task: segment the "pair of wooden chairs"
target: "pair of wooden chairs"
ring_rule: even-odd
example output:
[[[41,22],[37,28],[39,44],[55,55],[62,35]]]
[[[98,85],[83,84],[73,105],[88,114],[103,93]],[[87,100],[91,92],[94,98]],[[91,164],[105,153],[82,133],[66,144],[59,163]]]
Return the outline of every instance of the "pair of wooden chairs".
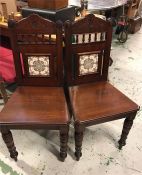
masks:
[[[81,151],[84,129],[89,126],[118,119],[125,118],[122,134],[119,143],[120,150],[126,143],[127,136],[132,125],[137,112],[140,107],[132,101],[114,87],[107,81],[112,34],[112,28],[109,23],[101,19],[97,18],[93,15],[89,15],[84,18],[72,23],[68,21],[64,23],[64,36],[61,22],[53,23],[34,14],[18,22],[9,21],[9,26],[11,30],[11,38],[17,81],[19,86],[6,104],[0,114],[0,127],[3,139],[5,142],[9,150],[11,158],[17,160],[17,156],[18,154],[15,147],[10,129],[51,129],[60,131],[60,157],[63,162],[67,155],[67,148],[69,125],[71,117],[72,115],[74,119],[75,137],[75,154],[78,161],[83,153]],[[65,43],[65,53],[63,59],[63,36]],[[56,40],[52,40],[52,36],[56,36]]]

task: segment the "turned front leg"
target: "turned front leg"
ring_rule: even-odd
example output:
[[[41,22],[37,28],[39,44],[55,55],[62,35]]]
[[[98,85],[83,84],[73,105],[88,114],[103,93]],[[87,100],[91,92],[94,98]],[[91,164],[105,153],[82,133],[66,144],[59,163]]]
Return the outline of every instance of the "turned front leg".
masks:
[[[123,149],[121,148],[126,145],[126,140],[131,128],[133,124],[133,121],[136,115],[136,113],[131,113],[133,114],[129,114],[131,115],[127,117],[126,118],[124,122],[123,128],[120,140],[118,141],[119,145],[119,149]]]
[[[64,161],[67,156],[67,148],[68,138],[69,126],[68,125],[63,127],[60,129],[60,155],[61,161]]]
[[[75,140],[75,152],[76,160],[79,161],[79,160],[82,155],[82,143],[83,139],[84,127],[82,126],[78,123],[76,123],[75,126],[75,136],[74,134]]]
[[[10,157],[16,161],[17,161],[18,152],[16,151],[16,147],[15,147],[12,134],[10,130],[6,128],[1,128],[1,131],[2,137],[9,151],[10,155]]]

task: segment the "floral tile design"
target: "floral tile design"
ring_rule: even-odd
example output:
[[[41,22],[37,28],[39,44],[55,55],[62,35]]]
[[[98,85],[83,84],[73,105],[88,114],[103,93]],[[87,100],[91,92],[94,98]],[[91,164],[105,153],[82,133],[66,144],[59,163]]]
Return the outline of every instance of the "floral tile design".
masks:
[[[80,77],[82,75],[91,74],[97,72],[98,66],[98,54],[92,54],[88,55],[81,55],[79,58],[79,73]]]
[[[49,68],[49,56],[28,56],[29,73],[30,76],[48,76],[50,75]]]

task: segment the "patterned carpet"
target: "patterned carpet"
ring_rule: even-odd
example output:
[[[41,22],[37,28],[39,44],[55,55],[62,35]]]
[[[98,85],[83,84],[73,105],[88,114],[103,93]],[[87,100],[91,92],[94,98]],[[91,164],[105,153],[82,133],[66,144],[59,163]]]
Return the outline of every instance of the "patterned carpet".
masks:
[[[135,121],[128,138],[127,144],[121,152],[117,148],[117,142],[120,136],[122,128],[123,120],[120,120],[106,123],[87,128],[85,134],[83,144],[83,155],[79,162],[76,161],[74,155],[74,141],[73,137],[74,133],[73,126],[70,127],[70,131],[68,147],[68,156],[64,163],[60,162],[57,157],[59,149],[59,141],[58,132],[54,131],[47,131],[43,130],[39,131],[27,131],[23,130],[16,131],[12,131],[17,149],[19,154],[17,163],[9,158],[9,154],[0,136],[0,175],[96,175],[142,175],[142,130],[141,132],[142,125],[142,110],[140,110]],[[123,45],[119,44],[115,39],[113,43],[111,55],[113,59],[113,64],[110,68],[109,75],[109,79],[111,83],[140,105],[142,106],[142,35],[142,30],[134,35],[129,35],[128,41]]]

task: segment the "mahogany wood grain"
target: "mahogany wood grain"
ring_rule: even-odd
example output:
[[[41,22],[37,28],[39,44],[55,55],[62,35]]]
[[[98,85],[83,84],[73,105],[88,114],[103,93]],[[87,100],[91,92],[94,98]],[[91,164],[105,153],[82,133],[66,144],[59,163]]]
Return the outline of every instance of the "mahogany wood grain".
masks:
[[[63,75],[62,40],[62,23],[60,22],[55,23],[34,14],[26,18],[25,18],[18,22],[12,21],[14,20],[9,21],[9,29],[11,33],[11,41],[12,47],[18,87],[7,103],[4,107],[0,114],[0,125],[3,139],[9,149],[10,155],[13,159],[17,160],[17,152],[13,140],[12,135],[9,129],[44,129],[59,130],[60,136],[60,157],[63,162],[67,155],[67,149],[68,135],[69,125],[70,119],[64,93],[63,84],[64,79]],[[56,39],[53,43],[51,40],[51,34],[56,35]],[[48,39],[44,36],[48,36]]]
[[[85,127],[101,123],[119,119],[126,118],[125,120],[121,137],[119,141],[119,150],[126,144],[126,140],[133,123],[133,121],[139,108],[139,106],[110,84],[107,79],[108,79],[108,70],[109,66],[110,54],[112,35],[112,27],[109,22],[103,20],[95,17],[92,13],[84,18],[72,23],[68,21],[65,24],[65,57],[64,61],[66,76],[66,92],[68,99],[68,105],[69,105],[74,118],[75,138],[75,156],[78,161],[82,155],[81,151],[82,147],[83,135]],[[84,36],[86,34],[90,36],[86,43],[85,42]],[[89,72],[80,74],[82,67]],[[82,59],[84,59],[84,66],[81,61],[82,55],[86,56]],[[92,69],[93,65],[91,64],[96,64],[97,68]],[[91,38],[90,34],[95,36],[93,40],[89,39]],[[79,40],[83,35],[81,43]],[[97,39],[98,36],[100,36],[99,41]],[[95,57],[93,58],[89,55],[93,54],[91,55]],[[95,58],[98,61],[93,61]],[[89,67],[92,67],[90,72]]]
[[[10,153],[10,157],[16,161],[17,161],[18,152],[16,151],[16,147],[15,147],[12,134],[10,130],[5,127],[1,127],[0,131],[1,130],[2,137]]]
[[[81,85],[70,87],[70,95],[73,108],[75,116],[75,120],[81,123],[87,124],[88,123],[92,120],[96,120],[108,118],[108,120],[110,116],[114,116],[120,114],[126,114],[135,111],[139,109],[138,105],[136,104],[118,90],[109,83],[107,82],[102,81],[102,82],[93,83]]]
[[[19,85],[30,86],[63,86],[63,65],[62,60],[63,62],[62,56],[63,58],[62,47],[62,23],[63,22],[59,21],[56,23],[53,22],[45,19],[37,15],[33,14],[26,18],[24,18],[20,21],[16,23],[13,20],[9,21],[9,27],[11,31],[11,42],[12,46],[15,65],[16,75],[17,81]],[[48,55],[50,59],[49,69],[52,74],[50,76],[46,77],[29,77],[28,67],[24,70],[24,74],[23,76],[22,63],[21,58],[23,61],[23,68],[27,67],[26,62],[25,64],[24,60],[28,60],[28,55],[33,55],[37,56],[44,55]],[[55,35],[57,39],[53,42],[49,39],[50,40],[45,39],[45,35]]]
[[[10,125],[11,124],[15,123],[17,125],[30,125],[35,124],[48,125],[53,124],[51,125],[58,124],[65,124],[69,122],[67,106],[66,103],[63,88],[59,87],[31,87],[28,86],[24,87],[22,86],[17,88],[15,92],[9,100],[2,111],[1,112],[0,117],[1,115],[0,120],[3,126],[5,123]]]

